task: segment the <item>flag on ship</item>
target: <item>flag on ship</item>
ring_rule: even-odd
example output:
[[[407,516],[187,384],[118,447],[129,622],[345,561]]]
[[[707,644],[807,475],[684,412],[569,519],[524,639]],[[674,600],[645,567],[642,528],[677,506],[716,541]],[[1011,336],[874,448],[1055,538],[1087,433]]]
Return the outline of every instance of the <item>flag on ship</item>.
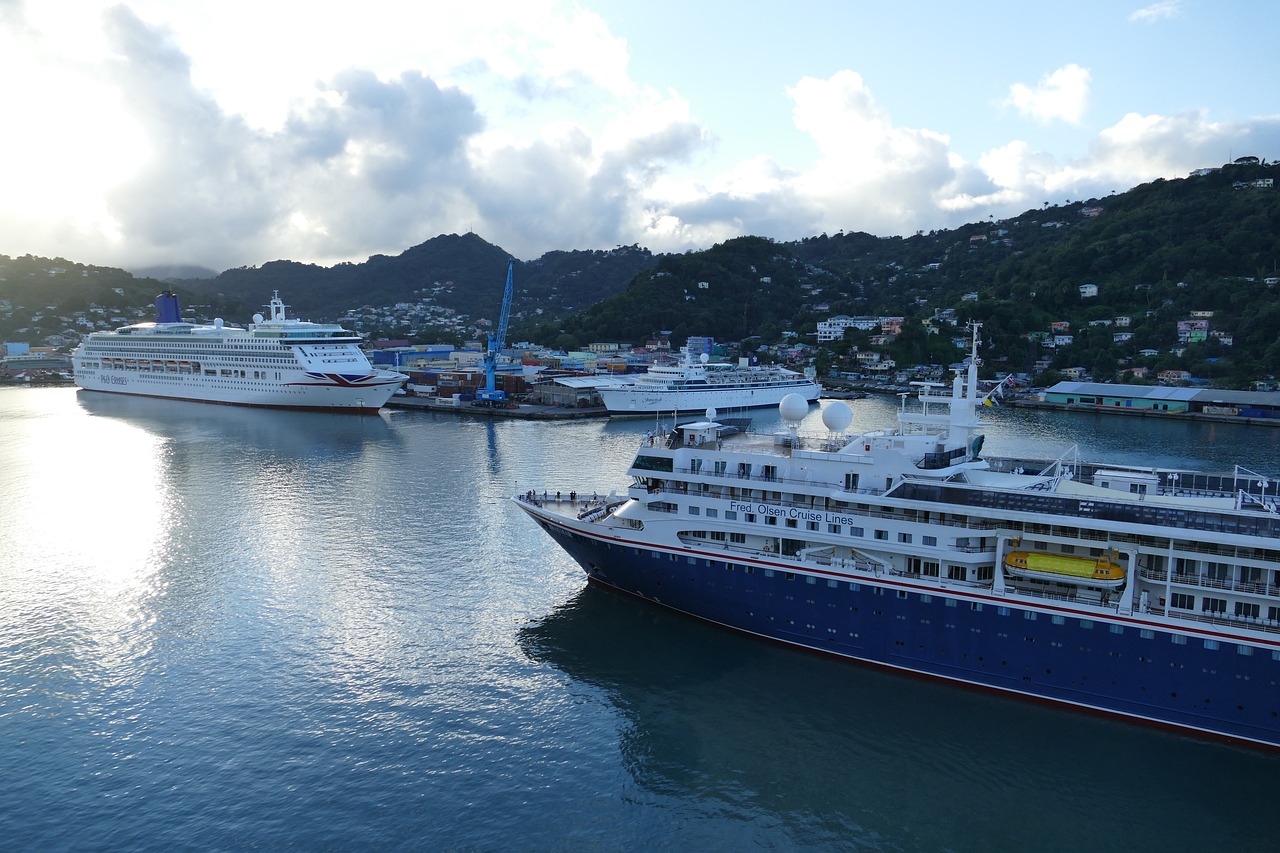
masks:
[[[1003,397],[1003,386],[1013,377],[1005,377],[992,388],[981,400],[981,405],[988,407],[998,407]]]

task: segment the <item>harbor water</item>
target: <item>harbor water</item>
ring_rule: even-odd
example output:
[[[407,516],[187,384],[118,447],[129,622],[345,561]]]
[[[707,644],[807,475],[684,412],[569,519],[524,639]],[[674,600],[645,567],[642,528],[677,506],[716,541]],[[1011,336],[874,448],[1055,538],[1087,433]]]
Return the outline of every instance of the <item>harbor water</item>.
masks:
[[[626,485],[626,466],[653,419],[534,422],[391,410],[369,417],[252,410],[48,388],[0,390],[0,835],[6,850],[815,850],[918,851],[1069,850],[1274,851],[1273,805],[1278,755],[898,675],[771,645],[599,590],[509,499],[525,490],[601,495]],[[1081,458],[1128,464],[1246,469],[1280,477],[1280,429],[1003,409],[991,412],[986,453],[1051,459],[1079,442]],[[891,426],[896,397],[853,401],[855,429]],[[775,412],[754,415],[761,430],[780,425]],[[817,406],[802,429],[823,431]]]

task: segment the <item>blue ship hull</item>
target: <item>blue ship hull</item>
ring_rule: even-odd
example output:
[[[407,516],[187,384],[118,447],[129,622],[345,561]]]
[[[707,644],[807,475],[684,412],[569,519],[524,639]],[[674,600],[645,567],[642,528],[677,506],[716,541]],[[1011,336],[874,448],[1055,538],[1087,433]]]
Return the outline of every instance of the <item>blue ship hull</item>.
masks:
[[[942,592],[890,578],[849,580],[844,575],[794,572],[784,565],[708,551],[655,549],[638,542],[593,537],[538,515],[542,527],[583,567],[591,581],[725,627],[796,646],[880,666],[1209,735],[1280,748],[1280,653],[1226,638],[1215,639],[1212,627],[1185,633],[1135,616],[1102,619],[1048,602],[1033,608],[968,588]]]

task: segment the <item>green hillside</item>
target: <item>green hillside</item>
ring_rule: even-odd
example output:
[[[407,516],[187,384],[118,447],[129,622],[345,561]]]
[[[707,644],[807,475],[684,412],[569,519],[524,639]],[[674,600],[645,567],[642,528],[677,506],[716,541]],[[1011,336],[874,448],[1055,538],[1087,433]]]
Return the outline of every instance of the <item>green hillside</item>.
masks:
[[[880,238],[862,233],[821,235],[792,243],[776,243],[760,238],[733,239],[704,252],[662,258],[657,268],[639,276],[626,291],[568,320],[536,328],[534,338],[568,345],[597,340],[640,341],[662,329],[734,339],[753,334],[774,342],[783,330],[812,334],[818,321],[837,314],[905,317],[904,334],[884,351],[902,363],[944,359],[955,351],[923,337],[919,322],[952,308],[959,323],[982,320],[989,364],[1029,373],[1038,359],[1051,355],[1054,368],[1083,367],[1100,379],[1119,377],[1124,366],[1181,367],[1199,375],[1240,384],[1280,369],[1280,286],[1266,281],[1280,275],[1280,189],[1236,185],[1280,177],[1280,166],[1230,165],[1209,175],[1145,184],[1123,194],[1042,207],[1013,218],[901,238]],[[1192,318],[1192,312],[1212,312],[1209,329],[1229,336],[1231,346],[1215,338],[1190,344],[1180,356],[1169,353],[1178,342],[1177,321]],[[1068,323],[1074,343],[1051,351],[1027,336],[1048,333],[1053,322]],[[1096,285],[1097,296],[1081,296],[1082,285]],[[849,332],[851,342],[865,345],[867,336]],[[1160,350],[1160,356],[1139,358],[1142,349]],[[1116,318],[1128,318],[1129,326],[1115,326]],[[1116,333],[1132,336],[1117,344]]]
[[[942,334],[926,335],[923,320],[981,321],[989,367],[1030,373],[1046,357],[1054,369],[1083,368],[1099,379],[1121,378],[1126,367],[1178,367],[1221,384],[1243,385],[1253,379],[1280,374],[1280,284],[1280,165],[1233,163],[1201,176],[1154,182],[1103,198],[1047,204],[1012,218],[903,237],[882,238],[863,233],[821,234],[791,243],[744,236],[696,253],[656,256],[636,245],[604,251],[555,251],[516,266],[511,338],[569,347],[601,340],[639,343],[665,330],[677,344],[690,334],[775,344],[788,331],[811,343],[818,322],[835,315],[904,317],[902,335],[879,349],[902,364],[954,361],[949,326],[933,321]],[[431,304],[474,320],[498,315],[508,253],[473,234],[439,236],[396,255],[325,267],[283,260],[200,279],[158,281],[60,259],[0,257],[0,335],[34,342],[65,329],[68,314],[96,305],[99,314],[147,307],[158,288],[173,286],[199,316],[216,314],[244,321],[278,289],[296,315],[323,321],[369,305],[372,314],[400,303]],[[854,332],[819,355],[819,366],[845,367],[852,346],[870,347],[869,335]],[[1194,318],[1207,319],[1205,338],[1179,346],[1178,323]],[[1041,342],[1053,323],[1067,325],[1073,342],[1050,350]]]

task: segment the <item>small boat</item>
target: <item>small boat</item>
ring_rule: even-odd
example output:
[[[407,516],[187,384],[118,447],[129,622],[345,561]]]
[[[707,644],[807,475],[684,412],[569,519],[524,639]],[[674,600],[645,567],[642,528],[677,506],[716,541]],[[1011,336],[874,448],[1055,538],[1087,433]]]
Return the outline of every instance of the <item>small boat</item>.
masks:
[[[1087,557],[1020,550],[1008,552],[1004,559],[1004,566],[1009,575],[1022,578],[1044,580],[1059,583],[1113,589],[1121,588],[1125,582],[1125,569],[1110,556]]]

